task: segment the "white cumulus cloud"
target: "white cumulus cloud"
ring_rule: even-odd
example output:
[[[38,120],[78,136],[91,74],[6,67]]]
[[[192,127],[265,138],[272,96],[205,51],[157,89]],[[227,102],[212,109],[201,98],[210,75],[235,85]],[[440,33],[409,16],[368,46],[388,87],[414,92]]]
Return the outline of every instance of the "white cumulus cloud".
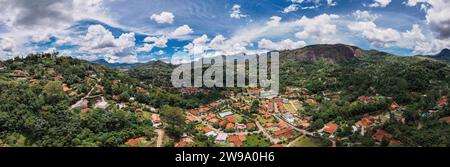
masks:
[[[389,47],[397,42],[401,39],[401,34],[397,31],[391,28],[380,28],[374,23],[370,21],[366,22],[357,22],[349,24],[348,27],[351,31],[356,32],[361,34],[363,38],[367,39],[372,45],[378,48],[382,48]]]
[[[384,7],[388,6],[391,2],[393,0],[374,0],[374,1],[373,3],[368,6],[370,7]]]
[[[170,32],[170,37],[173,38],[182,38],[188,35],[193,33],[194,32],[188,25],[185,25],[181,26],[176,29],[171,33]]]
[[[83,54],[103,56],[108,62],[114,63],[118,62],[123,63],[133,63],[137,62],[137,59],[135,51],[135,33],[126,33],[122,34],[119,38],[115,38],[112,33],[112,32],[100,25],[93,25],[88,28],[87,33],[81,41],[80,46],[79,52]]]
[[[241,10],[241,6],[237,4],[234,4],[231,10],[230,17],[234,19],[238,19],[243,18],[248,16],[249,15],[242,14]]]
[[[304,29],[303,30],[296,33],[295,36],[301,39],[306,39],[311,38],[317,41],[324,42],[322,43],[326,43],[331,39],[329,38],[337,32],[337,27],[334,23],[333,25],[333,20],[339,18],[339,16],[334,14],[322,14],[315,17],[311,18],[304,16],[299,20],[297,21],[298,25],[302,27]]]
[[[300,48],[306,46],[306,42],[302,41],[299,41],[295,42],[290,39],[282,40],[284,41],[274,42],[272,41],[267,39],[263,39],[258,42],[258,47],[262,49],[271,50],[275,50],[279,51],[286,50],[291,50]]]
[[[153,14],[150,18],[150,19],[155,21],[156,22],[160,24],[169,23],[167,24],[172,24],[174,21],[175,15],[174,17],[173,13],[169,12],[162,12],[159,14]]]

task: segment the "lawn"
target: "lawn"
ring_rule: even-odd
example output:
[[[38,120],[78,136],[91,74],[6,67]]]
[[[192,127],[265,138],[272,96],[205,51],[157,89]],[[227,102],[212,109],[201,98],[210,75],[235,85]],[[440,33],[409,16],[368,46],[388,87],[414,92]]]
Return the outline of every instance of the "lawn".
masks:
[[[301,139],[300,139],[292,146],[295,147],[319,147],[319,143],[318,145],[314,140],[314,139],[308,137],[302,136]]]
[[[243,144],[243,147],[269,147],[271,145],[270,141],[269,141],[263,136],[259,134],[255,135],[250,135],[246,137],[246,139]]]
[[[260,124],[266,124],[264,123],[270,122],[274,123],[274,119],[272,118],[266,119],[260,116],[258,116],[257,120],[258,118],[258,122],[262,123]]]
[[[143,114],[143,118],[146,120],[151,120],[152,113],[148,112],[142,112]]]
[[[296,111],[294,107],[289,103],[284,103],[283,105],[286,109],[288,112],[292,113]]]
[[[239,124],[240,123],[244,120],[243,119],[242,116],[238,114],[234,114],[233,116]]]

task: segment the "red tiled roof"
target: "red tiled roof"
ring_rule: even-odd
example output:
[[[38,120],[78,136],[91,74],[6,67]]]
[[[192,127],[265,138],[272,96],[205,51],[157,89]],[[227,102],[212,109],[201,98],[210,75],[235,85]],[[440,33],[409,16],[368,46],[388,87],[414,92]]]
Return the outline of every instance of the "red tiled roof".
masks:
[[[188,111],[193,115],[198,115],[198,113],[195,109],[192,109]]]
[[[190,115],[188,115],[187,117],[186,115],[186,120],[190,121],[191,122],[198,122],[198,120],[194,117]]]
[[[338,125],[333,123],[328,123],[330,124],[325,125],[324,131],[330,134],[333,134],[335,131],[336,133],[336,131],[338,127]]]
[[[227,122],[226,120],[223,120],[219,121],[218,125],[219,123],[219,126],[224,126],[228,123]]]
[[[203,127],[202,130],[206,133],[212,131],[212,129],[208,127]]]
[[[295,136],[291,133],[291,131],[288,132],[283,135],[285,136],[289,139]]]
[[[200,107],[199,111],[200,113],[204,113],[208,111],[209,111],[210,108],[206,107]]]
[[[103,91],[104,89],[104,87],[100,85],[97,85],[96,88],[97,91]]]
[[[378,129],[376,133],[372,136],[376,141],[381,142],[383,141],[383,138],[387,138],[388,140],[392,139],[392,134],[389,133],[384,130],[380,129]]]
[[[117,95],[113,95],[112,98],[112,99],[117,101],[118,100],[121,98]]]
[[[216,107],[220,105],[220,103],[216,102],[212,102],[214,103],[210,103],[209,106],[212,107]]]
[[[146,140],[145,139],[144,137],[138,137],[140,138],[130,139],[126,141],[128,142],[124,143],[129,146],[135,147],[139,145],[138,144]]]
[[[390,109],[396,109],[400,107],[396,102],[393,102],[390,107],[392,108]]]
[[[363,122],[365,126],[368,126],[372,124],[372,121],[367,118],[363,118],[362,122]]]
[[[247,126],[247,129],[251,129],[255,127],[256,125],[253,123],[249,123],[245,126]]]
[[[272,116],[270,113],[266,113],[265,115],[264,113],[264,118],[268,119],[269,118]]]
[[[283,135],[291,131],[292,130],[294,129],[291,127],[281,130],[276,131],[273,133],[277,136]]]
[[[209,120],[215,118],[216,116],[216,114],[212,113],[211,113],[207,116],[206,116],[205,120]]]
[[[274,125],[272,124],[274,123],[268,122],[264,125],[267,127],[270,127]]]
[[[220,121],[216,118],[213,118],[209,120],[207,121],[214,124],[219,122]]]
[[[242,145],[243,141],[240,137],[236,135],[233,135],[228,137],[228,141],[233,143],[235,146],[240,147]]]
[[[366,96],[361,96],[357,98],[359,99],[358,100],[366,103],[372,100],[372,97]]]
[[[183,148],[184,147],[188,147],[189,145],[190,144],[186,141],[181,141],[177,143],[176,142],[175,147],[179,147]]]
[[[286,112],[286,108],[284,106],[281,102],[278,102],[277,104],[278,106],[278,110],[279,108],[280,112]]]
[[[235,122],[233,123],[237,122],[235,118],[232,116],[228,116],[226,119],[230,122]]]
[[[287,123],[284,121],[280,121],[278,124],[278,126],[282,128],[290,126],[287,124],[289,123]]]
[[[237,102],[236,102],[231,105],[235,107],[241,106],[241,103]]]
[[[236,125],[232,123],[228,123],[226,126],[226,129],[233,129],[235,126]]]
[[[392,140],[389,142],[389,146],[398,146],[403,145],[403,143],[397,140]]]

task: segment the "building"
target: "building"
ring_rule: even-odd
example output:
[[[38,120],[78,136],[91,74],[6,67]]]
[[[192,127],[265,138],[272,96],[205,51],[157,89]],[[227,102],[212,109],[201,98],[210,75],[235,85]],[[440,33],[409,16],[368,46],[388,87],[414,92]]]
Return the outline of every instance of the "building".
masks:
[[[232,116],[228,116],[226,119],[227,121],[235,123],[237,122],[236,118]]]
[[[1,66],[0,67],[0,72],[3,72],[7,70],[7,67]]]
[[[199,120],[193,116],[189,115],[185,117],[187,118],[186,119],[187,121],[196,123],[200,121]]]
[[[117,101],[121,98],[117,95],[113,95],[112,98],[113,100]]]
[[[138,108],[134,111],[137,113],[139,113],[143,112],[143,109],[142,108]]]
[[[233,115],[233,113],[229,111],[227,112],[219,113],[219,116],[222,118],[224,118],[228,116]]]
[[[338,127],[338,125],[333,123],[328,123],[330,124],[326,124],[324,127],[323,131],[329,134],[333,134],[337,131]]]
[[[175,147],[190,147],[195,143],[192,138],[189,137],[181,139],[178,143],[175,144]]]
[[[153,126],[157,128],[158,128],[162,125],[161,122],[160,115],[158,114],[152,114],[151,118],[152,120]]]
[[[282,115],[283,117],[288,123],[292,124],[296,121],[295,120],[294,116],[290,113],[286,113]]]
[[[212,107],[217,107],[221,104],[217,102],[212,102],[214,103],[210,103],[209,106]]]
[[[96,88],[96,90],[100,92],[104,91],[105,88],[103,86],[99,85],[97,85]]]
[[[241,130],[245,130],[246,129],[246,125],[244,124],[236,124],[235,127],[236,125],[236,129]]]
[[[229,136],[228,141],[232,143],[234,143],[232,144],[236,147],[240,147],[246,139],[246,136],[244,135],[231,135],[233,136]]]
[[[143,137],[138,137],[140,138],[131,139],[127,140],[127,142],[125,144],[131,147],[137,147],[142,144],[146,142],[146,139]]]
[[[400,106],[395,102],[393,102],[390,107],[390,108],[394,110],[399,108]]]
[[[68,92],[70,89],[67,84],[63,84],[63,90],[64,92]]]
[[[221,144],[225,144],[227,140],[228,136],[228,134],[226,133],[219,133],[216,138],[215,142]]]
[[[210,131],[204,134],[208,137],[216,137],[218,134],[217,133],[213,131]]]
[[[109,105],[107,101],[105,101],[104,97],[101,97],[101,100],[97,101],[96,105],[95,103],[93,107],[95,109],[106,109]]]
[[[83,99],[79,101],[75,104],[70,107],[72,109],[79,109],[81,110],[89,107],[88,106],[89,101],[85,99]]]
[[[393,135],[389,133],[384,130],[380,129],[379,128],[373,136],[372,136],[374,140],[378,141],[379,142],[383,142],[381,141],[386,140],[390,141],[392,139]]]

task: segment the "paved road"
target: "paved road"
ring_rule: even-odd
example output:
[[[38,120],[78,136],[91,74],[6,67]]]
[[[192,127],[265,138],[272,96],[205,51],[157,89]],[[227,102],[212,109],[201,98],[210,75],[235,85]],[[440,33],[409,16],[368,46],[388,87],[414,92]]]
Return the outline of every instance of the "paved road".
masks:
[[[156,143],[156,147],[162,147],[164,137],[165,133],[165,131],[161,129],[156,129],[155,131],[157,134],[158,135]]]

